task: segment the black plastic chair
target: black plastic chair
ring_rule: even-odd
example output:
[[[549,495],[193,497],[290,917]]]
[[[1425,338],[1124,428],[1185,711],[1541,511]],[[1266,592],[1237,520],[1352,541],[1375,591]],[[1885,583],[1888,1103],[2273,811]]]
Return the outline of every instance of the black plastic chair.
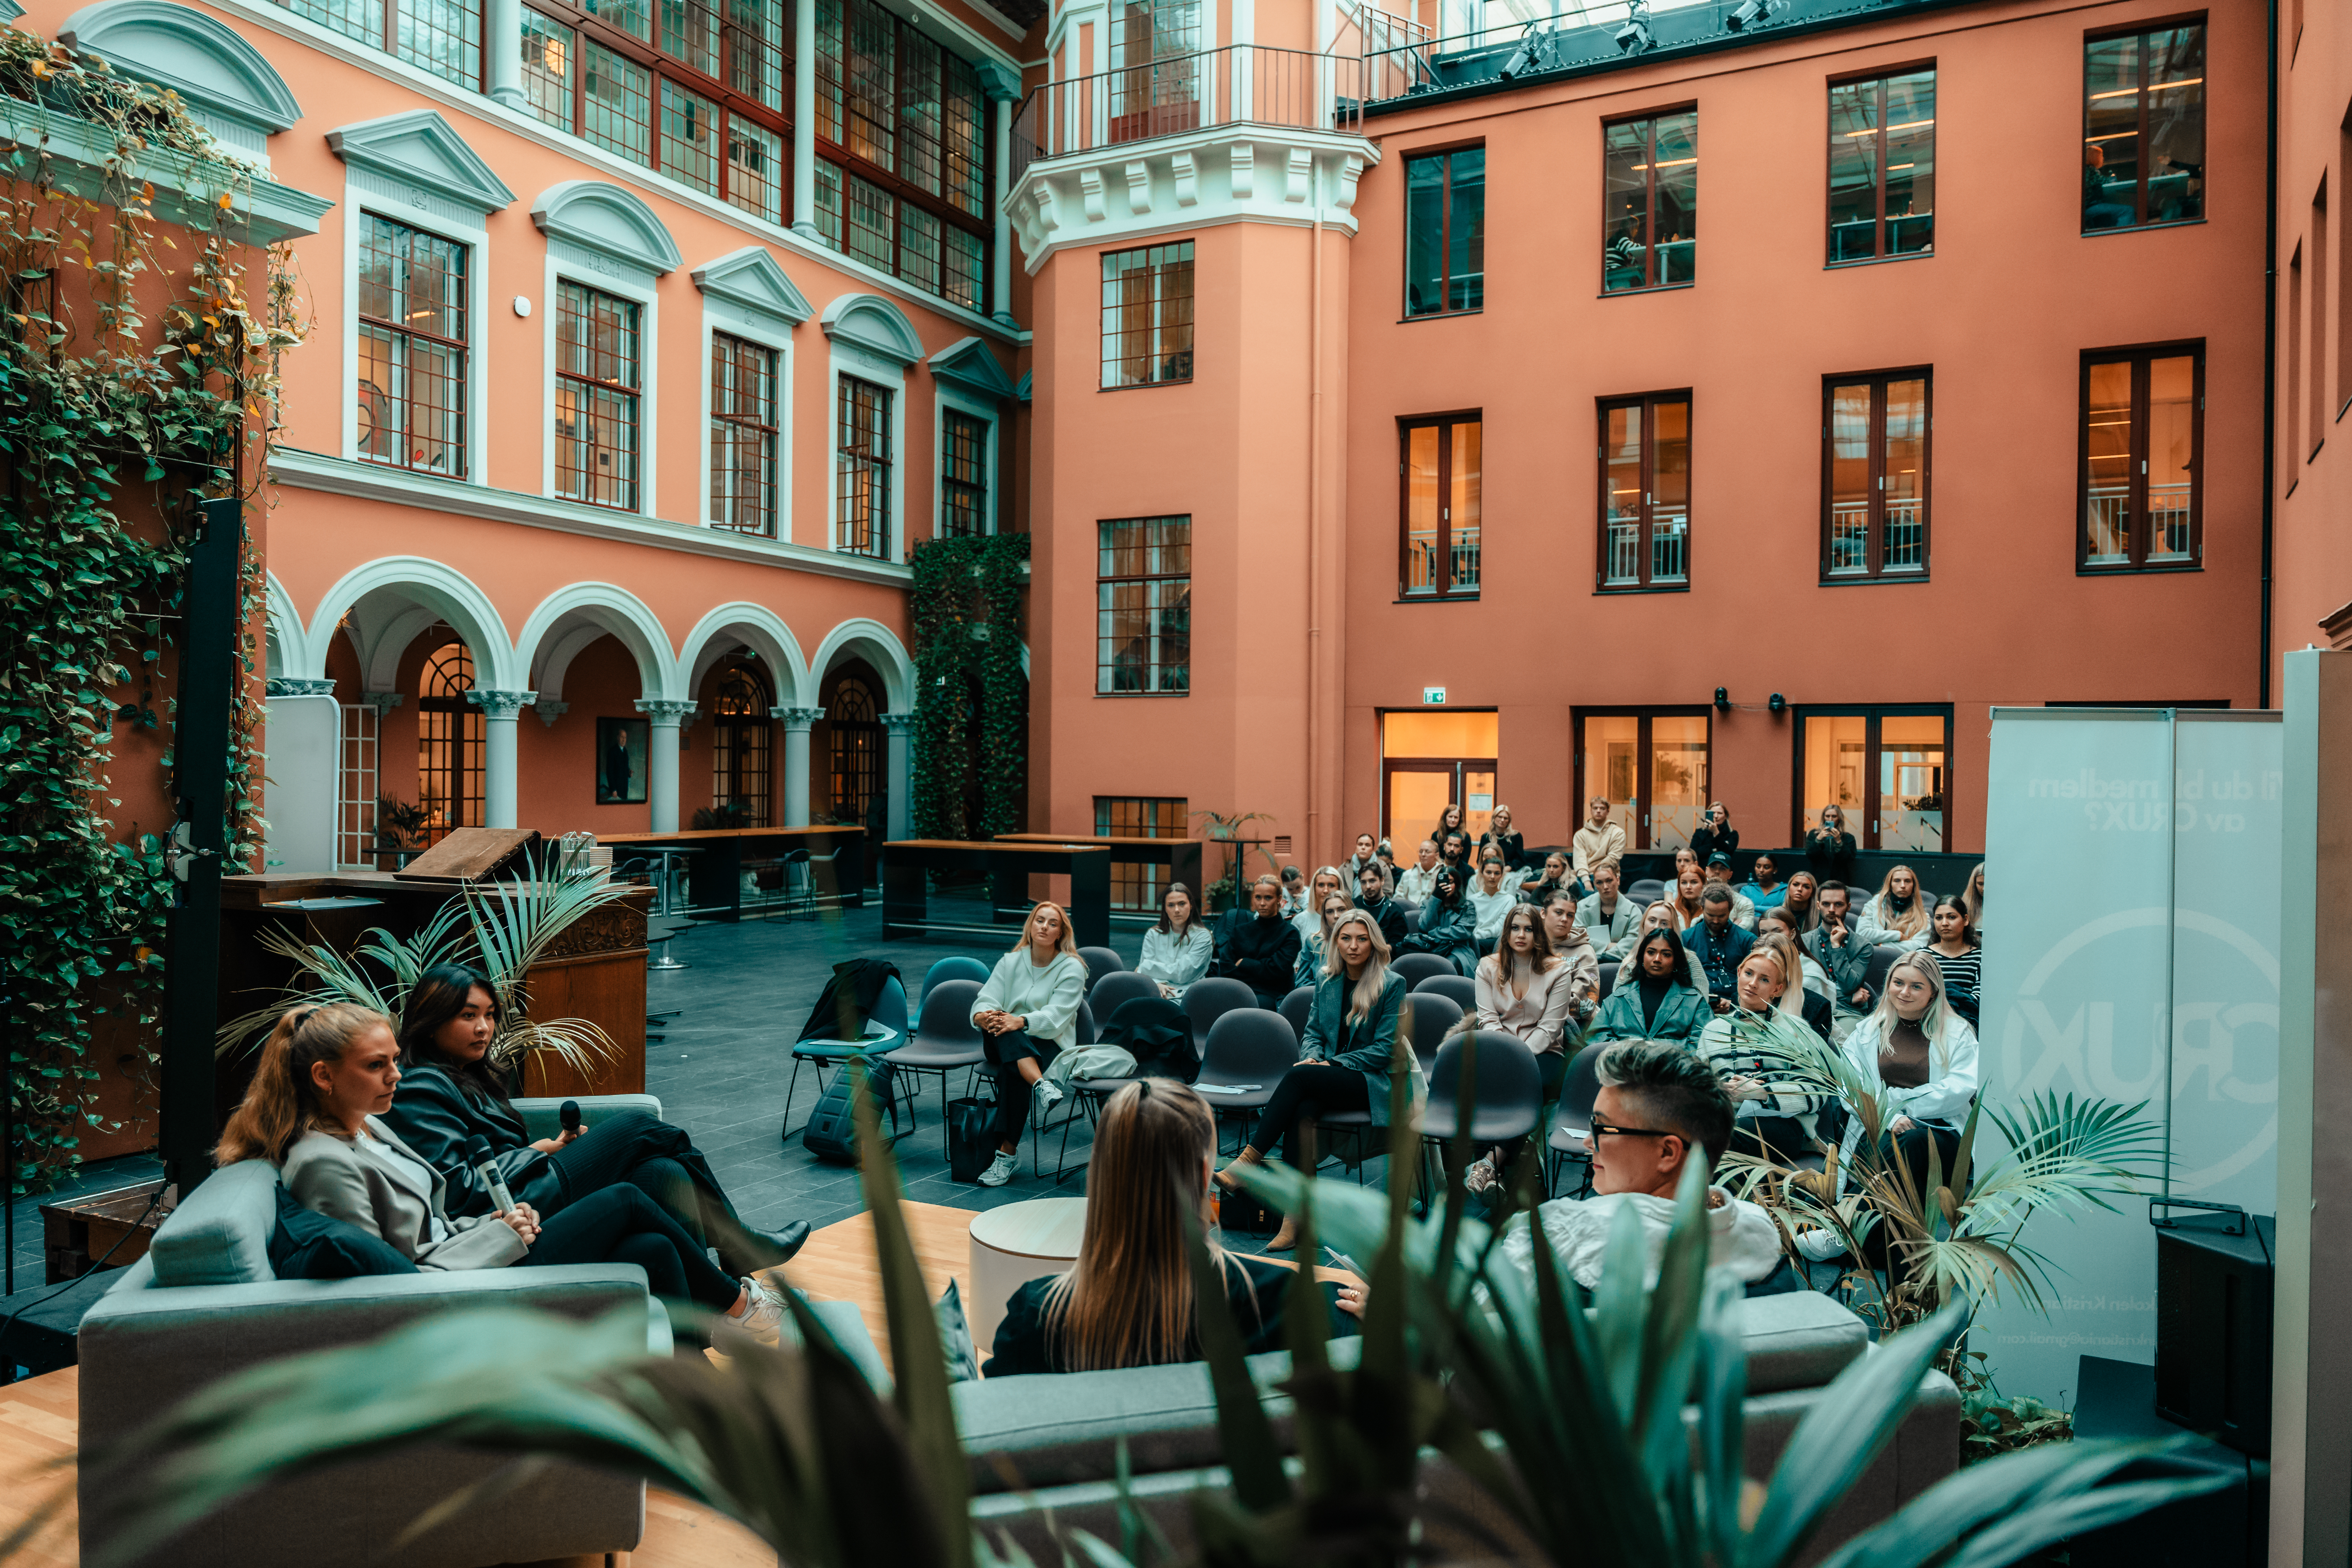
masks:
[[[1316,987],[1312,986],[1299,986],[1286,994],[1278,1006],[1278,1015],[1291,1024],[1296,1039],[1303,1040],[1311,1014]]]
[[[1194,1086],[1212,1107],[1221,1127],[1227,1113],[1241,1113],[1244,1118],[1265,1108],[1280,1079],[1297,1059],[1297,1038],[1281,1015],[1253,1008],[1231,1010],[1219,1017],[1202,1045],[1201,1071]]]
[[[1450,973],[1432,976],[1412,984],[1412,994],[1416,997],[1426,994],[1437,994],[1450,999],[1463,1014],[1473,1014],[1475,1008],[1475,979]]]
[[[1160,994],[1158,981],[1129,970],[1101,975],[1089,990],[1086,999],[1089,1007],[1101,1020],[1108,1021],[1126,1002],[1139,999],[1158,999]]]
[[[1621,960],[1610,959],[1599,963],[1598,993],[1601,999],[1605,1001],[1614,989],[1617,976],[1622,967]]]
[[[1582,1047],[1569,1063],[1562,1079],[1559,1101],[1548,1139],[1546,1184],[1547,1196],[1556,1196],[1561,1168],[1570,1161],[1584,1165],[1584,1174],[1577,1196],[1590,1193],[1591,1152],[1587,1138],[1599,1088],[1598,1061],[1607,1044],[1596,1044]]]
[[[1889,943],[1874,949],[1867,962],[1865,984],[1872,998],[1863,1011],[1866,1013],[1875,1008],[1877,1000],[1884,993],[1886,978],[1895,963],[1906,951]]]
[[[1392,960],[1391,969],[1404,978],[1409,990],[1414,988],[1421,981],[1438,976],[1459,976],[1451,960],[1436,954],[1414,952],[1399,955]]]
[[[1653,878],[1636,879],[1623,889],[1624,895],[1633,900],[1638,908],[1646,909],[1649,904],[1658,901],[1665,896],[1667,884],[1661,879]]]
[[[923,1000],[911,1039],[883,1058],[896,1072],[910,1075],[931,1073],[939,1075],[942,1104],[942,1128],[948,1103],[947,1079],[953,1070],[976,1069],[985,1065],[982,1033],[970,1019],[982,983],[963,977],[940,978],[940,971],[946,964],[974,962],[947,958],[933,965],[926,979]],[[911,1123],[916,1098],[911,1092],[905,1097]]]
[[[1212,976],[1196,982],[1187,988],[1181,1005],[1192,1026],[1194,1040],[1205,1040],[1219,1017],[1228,1011],[1243,1008],[1257,1009],[1256,993],[1247,984],[1234,978]]]
[[[1407,1000],[1409,1041],[1426,1075],[1432,1069],[1444,1039],[1458,1029],[1469,1013],[1444,993],[1415,991]]]
[[[794,1042],[791,1053],[793,1065],[790,1078],[783,1122],[787,1140],[791,1135],[790,1112],[796,1089],[798,1072],[803,1061],[816,1066],[819,1103],[830,1081],[827,1068],[837,1070],[853,1059],[884,1060],[908,1038],[907,998],[901,982],[894,975],[884,981],[871,1011],[862,1022],[859,1039],[804,1039]],[[898,1097],[893,1093],[887,1108],[891,1119],[893,1139],[898,1136]]]
[[[1447,1038],[1429,1076],[1429,1095],[1423,1122],[1424,1152],[1439,1152],[1465,1135],[1477,1147],[1513,1143],[1534,1133],[1541,1119],[1544,1101],[1539,1065],[1523,1042],[1500,1031],[1478,1030]],[[1474,1098],[1465,1107],[1459,1099],[1465,1056],[1473,1041],[1475,1047]]]
[[[1088,991],[1090,995],[1094,986],[1109,974],[1127,972],[1128,966],[1116,952],[1107,947],[1083,946],[1076,950],[1089,971]]]

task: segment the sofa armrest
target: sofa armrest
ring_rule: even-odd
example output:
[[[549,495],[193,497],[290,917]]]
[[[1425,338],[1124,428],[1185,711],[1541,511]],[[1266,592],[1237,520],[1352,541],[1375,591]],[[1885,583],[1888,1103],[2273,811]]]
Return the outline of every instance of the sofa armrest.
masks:
[[[650,1094],[615,1094],[596,1096],[516,1098],[509,1102],[522,1121],[531,1140],[559,1136],[562,1131],[560,1110],[565,1097],[577,1100],[586,1126],[593,1127],[603,1119],[624,1110],[641,1110],[658,1119],[664,1119],[662,1102]]]
[[[146,1289],[131,1271],[87,1312],[79,1330],[82,1438],[86,1446],[126,1433],[178,1400],[222,1378],[278,1357],[369,1341],[429,1315],[464,1308],[528,1307],[586,1320],[631,1304],[648,1310],[648,1348],[667,1339],[667,1315],[656,1318],[644,1271],[633,1264],[593,1264],[379,1276],[333,1281],[285,1280],[237,1285]]]

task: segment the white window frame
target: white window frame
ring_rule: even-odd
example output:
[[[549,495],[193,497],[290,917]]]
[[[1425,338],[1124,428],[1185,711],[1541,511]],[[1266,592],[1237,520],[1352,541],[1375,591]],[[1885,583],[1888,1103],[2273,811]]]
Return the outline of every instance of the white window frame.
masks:
[[[892,543],[891,553],[879,559],[902,564],[909,559],[906,523],[909,465],[907,442],[907,367],[852,344],[831,339],[824,415],[825,551],[856,559],[872,559],[839,549],[839,494],[837,461],[838,408],[841,378],[845,375],[884,387],[892,393],[890,438],[894,469],[888,521]]]
[[[792,537],[793,403],[792,389],[795,366],[791,322],[705,294],[701,319],[699,350],[700,374],[698,525],[709,527],[714,487],[711,443],[713,416],[712,374],[715,335],[723,333],[777,352],[775,418],[777,422],[776,501],[778,542],[794,542]]]
[[[657,278],[649,268],[640,268],[559,238],[548,239],[541,307],[535,312],[541,321],[542,357],[542,496],[550,500],[569,500],[608,513],[658,518],[657,486],[659,349]],[[634,512],[560,495],[553,420],[557,385],[559,285],[566,280],[637,303],[641,307],[639,454],[641,461],[639,506]]]
[[[935,379],[933,426],[934,476],[932,489],[932,537],[946,538],[945,487],[949,469],[949,453],[945,426],[947,413],[950,410],[982,421],[989,426],[984,479],[986,500],[982,533],[991,537],[1000,531],[1001,491],[1002,412],[993,400],[962,390],[943,375]]]
[[[487,485],[488,354],[488,234],[482,216],[414,186],[403,196],[390,193],[396,182],[380,174],[347,170],[343,211],[351,216],[342,226],[342,337],[343,390],[341,395],[340,456],[390,471],[478,486]],[[358,268],[362,214],[369,214],[467,247],[468,296],[465,430],[467,472],[464,479],[375,462],[360,454],[357,414],[358,321]]]

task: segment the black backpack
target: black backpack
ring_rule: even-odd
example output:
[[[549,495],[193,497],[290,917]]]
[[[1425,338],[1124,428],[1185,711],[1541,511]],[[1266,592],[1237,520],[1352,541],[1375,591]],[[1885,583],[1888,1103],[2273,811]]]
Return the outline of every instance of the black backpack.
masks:
[[[846,1067],[835,1071],[803,1129],[803,1147],[825,1161],[853,1165],[857,1163],[856,1134],[852,1091],[856,1076]],[[865,1064],[866,1077],[877,1116],[894,1115],[894,1072],[889,1063],[867,1058]]]

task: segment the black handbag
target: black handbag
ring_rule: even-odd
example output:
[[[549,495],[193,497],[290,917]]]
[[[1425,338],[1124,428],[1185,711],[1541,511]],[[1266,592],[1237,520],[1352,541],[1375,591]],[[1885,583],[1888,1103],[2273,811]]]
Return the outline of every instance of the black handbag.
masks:
[[[998,1152],[998,1107],[995,1098],[967,1097],[951,1100],[947,1107],[947,1139],[950,1180],[973,1184],[989,1167]]]

